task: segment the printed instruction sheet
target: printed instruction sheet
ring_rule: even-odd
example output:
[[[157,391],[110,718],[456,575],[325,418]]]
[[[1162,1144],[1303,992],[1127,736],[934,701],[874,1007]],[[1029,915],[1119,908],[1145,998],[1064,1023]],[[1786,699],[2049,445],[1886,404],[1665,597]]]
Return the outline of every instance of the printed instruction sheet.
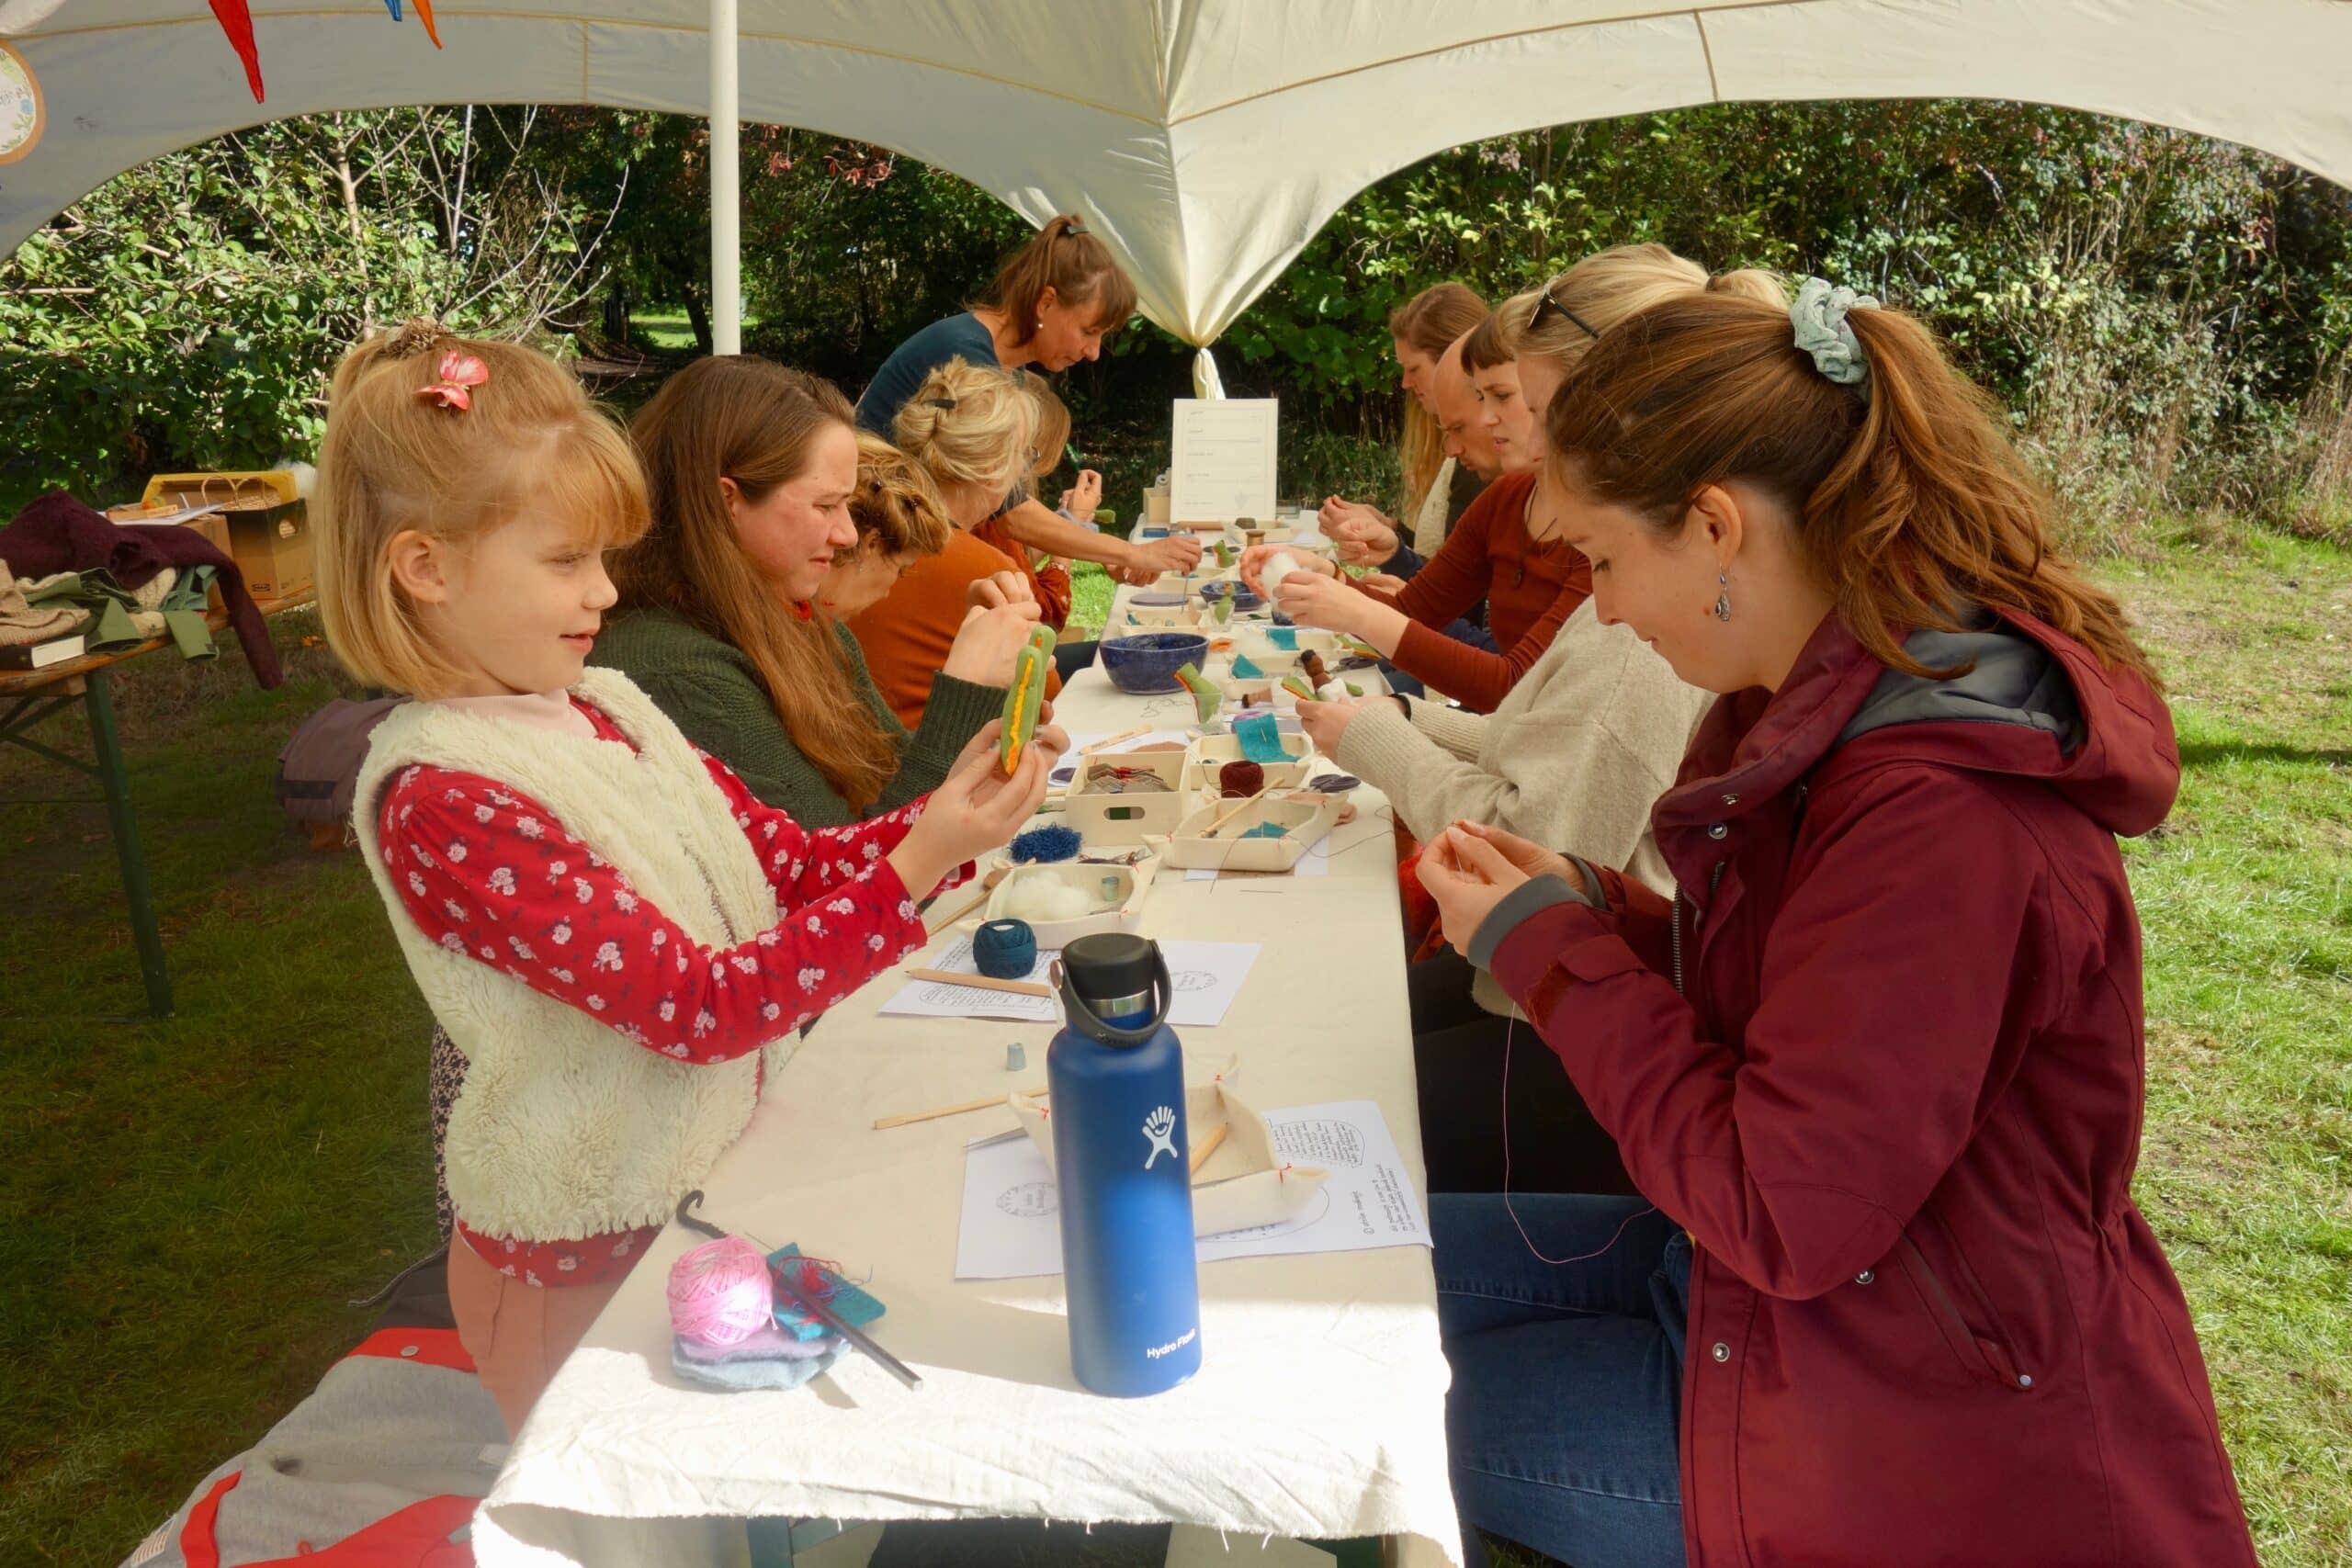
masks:
[[[1203,1263],[1243,1257],[1343,1251],[1431,1244],[1430,1233],[1403,1160],[1376,1101],[1346,1101],[1266,1111],[1276,1153],[1297,1164],[1326,1168],[1330,1179],[1306,1212],[1281,1224],[1197,1238],[1197,1256]],[[968,1146],[956,1265],[957,1279],[995,1279],[1053,1275],[1062,1272],[1057,1193],[1046,1159],[1026,1134],[1001,1138],[990,1135]]]
[[[1175,523],[1229,523],[1243,515],[1272,523],[1276,499],[1276,466],[1279,399],[1177,400],[1173,400],[1172,456],[1170,473],[1170,515]]]
[[[1180,941],[1161,941],[1174,989],[1168,1022],[1179,1029],[1221,1024],[1261,952],[1261,943]],[[930,980],[911,980],[878,1010],[891,1016],[982,1018],[1058,1025],[1063,1018],[1058,998],[1019,995]],[[966,935],[918,966],[978,976],[969,936]],[[1050,968],[1059,951],[1041,952],[1026,979],[1050,985]]]

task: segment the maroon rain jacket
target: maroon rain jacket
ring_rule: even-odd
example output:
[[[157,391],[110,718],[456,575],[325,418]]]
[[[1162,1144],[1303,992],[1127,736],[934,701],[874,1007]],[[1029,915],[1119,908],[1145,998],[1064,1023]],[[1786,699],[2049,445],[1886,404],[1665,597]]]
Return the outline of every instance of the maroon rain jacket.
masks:
[[[1779,690],[1718,703],[1653,820],[1683,892],[1671,911],[1604,872],[1605,909],[1576,901],[1557,878],[1522,886],[1478,935],[1493,972],[1559,1055],[1642,1190],[1695,1242],[1679,1434],[1687,1550],[1693,1566],[2231,1568],[2256,1561],[2183,1292],[2129,1191],[2141,1136],[2143,1077],[2140,929],[2115,838],[2155,827],[2175,799],[2179,761],[2167,709],[2145,682],[2032,620],[1984,616],[1976,632],[1915,634],[1905,647],[1931,669],[1973,660],[1971,674],[1941,683],[1891,672],[1830,616]]]

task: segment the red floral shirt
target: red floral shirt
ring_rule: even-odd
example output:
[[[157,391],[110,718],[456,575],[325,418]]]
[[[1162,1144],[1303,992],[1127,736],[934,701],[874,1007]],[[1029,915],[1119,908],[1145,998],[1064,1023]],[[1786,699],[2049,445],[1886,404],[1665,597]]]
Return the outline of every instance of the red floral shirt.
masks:
[[[886,858],[923,810],[922,800],[851,826],[811,831],[752,796],[730,771],[706,754],[703,759],[763,866],[785,916],[774,927],[729,949],[703,945],[635,890],[625,874],[564,829],[547,809],[525,794],[477,774],[417,764],[400,772],[381,798],[379,833],[385,864],[406,910],[426,937],[596,1018],[642,1047],[690,1064],[725,1064],[810,1021],[927,940],[915,900]],[[530,1242],[474,1233],[459,1218],[458,1232],[484,1259],[533,1284],[587,1284],[624,1275],[658,1226],[569,1241]],[[578,702],[605,741],[629,743],[600,711]]]

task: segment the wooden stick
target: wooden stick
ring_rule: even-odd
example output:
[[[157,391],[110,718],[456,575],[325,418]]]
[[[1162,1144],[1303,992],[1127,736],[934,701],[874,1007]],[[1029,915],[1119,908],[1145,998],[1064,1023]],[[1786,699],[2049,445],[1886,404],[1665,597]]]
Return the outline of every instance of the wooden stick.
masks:
[[[1190,1157],[1190,1173],[1197,1174],[1207,1160],[1227,1138],[1230,1123],[1221,1122],[1205,1136],[1193,1144]]]
[[[925,967],[908,966],[906,973],[910,978],[1019,995],[1050,998],[1057,993],[1046,984],[1024,980],[1001,979],[976,974],[967,974]]]
[[[958,908],[954,914],[940,918],[931,929],[934,934],[967,916],[983,905],[1012,868],[1000,865],[978,879],[978,894]]]
[[[1127,740],[1149,733],[1151,728],[1150,725],[1139,725],[1126,731],[1096,741],[1081,749],[1080,755],[1085,757]]]
[[[1264,800],[1276,786],[1270,784],[1217,817],[1203,830],[1202,838],[1216,838],[1223,827],[1250,807]]]
[[[882,1130],[1007,1105],[1009,1091],[989,1098],[880,1118],[874,1122],[875,1129]],[[1040,1095],[1033,1098],[1042,1103],[1047,1097]]]

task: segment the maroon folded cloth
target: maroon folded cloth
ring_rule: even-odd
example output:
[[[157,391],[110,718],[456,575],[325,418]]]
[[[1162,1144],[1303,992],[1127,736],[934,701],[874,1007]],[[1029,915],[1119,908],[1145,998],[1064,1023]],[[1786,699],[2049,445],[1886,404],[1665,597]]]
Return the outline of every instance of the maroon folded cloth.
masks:
[[[64,492],[49,492],[31,501],[0,533],[0,557],[18,578],[32,579],[64,571],[107,570],[119,585],[130,591],[143,586],[165,568],[213,567],[227,615],[259,685],[267,690],[281,684],[282,673],[266,623],[252,598],[233,560],[202,535],[183,526],[121,526]]]

